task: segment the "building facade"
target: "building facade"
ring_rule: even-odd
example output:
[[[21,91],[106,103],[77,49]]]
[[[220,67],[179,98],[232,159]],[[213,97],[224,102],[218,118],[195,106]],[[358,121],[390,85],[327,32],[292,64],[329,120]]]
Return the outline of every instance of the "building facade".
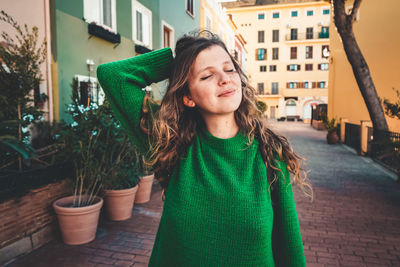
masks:
[[[251,85],[256,88],[259,98],[267,104],[267,111],[266,115],[270,118],[286,117],[291,118],[302,118],[306,123],[310,121],[313,106],[328,102],[328,75],[330,8],[329,3],[321,1],[291,3],[244,6],[230,8],[226,9],[238,26],[239,30],[247,42],[247,49],[249,54],[246,64]]]
[[[358,44],[369,67],[371,75],[377,91],[378,95],[381,99],[388,99],[394,103],[398,101],[395,90],[400,90],[400,82],[398,75],[400,72],[400,67],[398,63],[400,59],[400,37],[398,33],[397,22],[397,11],[400,7],[400,2],[395,0],[386,0],[384,6],[375,1],[363,1],[361,5],[353,25],[353,30]],[[370,121],[370,117],[364,101],[357,84],[351,67],[347,59],[340,37],[332,23],[330,30],[331,35],[330,42],[331,54],[329,80],[329,93],[328,116],[332,118],[343,119],[347,119],[349,123],[361,125],[361,121]],[[400,120],[386,116],[390,131],[400,132]],[[346,2],[346,9],[352,8],[353,1]]]
[[[104,100],[104,93],[98,86],[96,76],[96,69],[98,65],[109,62],[128,58],[164,47],[174,47],[176,40],[184,33],[200,27],[200,6],[192,0],[183,1],[141,0],[76,0],[70,1],[50,0],[50,9],[52,44],[51,54],[52,66],[54,110],[55,119],[64,119],[68,121],[69,115],[65,112],[67,106],[71,101],[71,85],[73,77],[78,79],[81,92],[92,101],[100,103]],[[161,99],[160,88],[166,87],[155,83],[152,87],[156,99]]]
[[[207,30],[213,33],[218,35],[219,37],[225,44],[230,53],[236,60],[243,69],[245,69],[245,60],[247,56],[246,41],[244,37],[239,33],[239,29],[236,23],[231,16],[227,14],[225,8],[222,7],[220,1],[214,0],[200,0],[200,10],[201,14],[200,23],[200,30]]]
[[[38,90],[40,92],[33,92],[36,94],[44,93],[48,96],[48,100],[44,104],[42,110],[44,113],[44,118],[51,121],[54,119],[53,98],[52,92],[51,59],[51,40],[49,8],[50,9],[49,1],[43,0],[21,1],[3,0],[1,8],[3,10],[15,20],[20,26],[27,25],[30,31],[34,26],[38,28],[38,41],[37,46],[40,46],[42,41],[45,41],[47,45],[47,49],[46,60],[40,67],[43,80],[40,84]],[[12,38],[16,33],[12,27],[4,22],[1,22],[1,31],[6,31]]]

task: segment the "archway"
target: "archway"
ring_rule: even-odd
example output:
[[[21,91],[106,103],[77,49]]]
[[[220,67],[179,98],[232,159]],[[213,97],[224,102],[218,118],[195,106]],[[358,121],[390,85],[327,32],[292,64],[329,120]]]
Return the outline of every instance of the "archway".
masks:
[[[297,110],[296,101],[291,99],[286,102],[286,117],[291,116],[296,116],[297,114]]]

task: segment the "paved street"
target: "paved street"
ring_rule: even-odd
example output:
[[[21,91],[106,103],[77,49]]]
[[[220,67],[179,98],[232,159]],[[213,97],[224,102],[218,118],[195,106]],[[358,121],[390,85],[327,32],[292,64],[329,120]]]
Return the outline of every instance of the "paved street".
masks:
[[[395,182],[393,176],[367,158],[360,157],[343,145],[327,145],[325,140],[326,132],[317,131],[305,124],[292,122],[275,123],[272,127],[289,138],[294,148],[299,154],[307,159],[307,169],[310,170],[309,177],[314,188],[314,202],[304,197],[298,187],[294,190],[308,266],[400,266],[400,184]],[[155,185],[150,203],[135,205],[133,218],[124,222],[109,222],[102,217],[96,240],[89,244],[80,246],[66,246],[59,240],[53,241],[32,253],[16,260],[7,266],[147,266],[162,209],[160,188]]]

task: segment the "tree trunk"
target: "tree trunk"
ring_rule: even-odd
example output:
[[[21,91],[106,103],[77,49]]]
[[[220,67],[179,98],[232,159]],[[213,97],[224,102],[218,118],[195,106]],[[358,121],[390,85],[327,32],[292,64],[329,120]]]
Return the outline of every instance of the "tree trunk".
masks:
[[[368,110],[373,126],[375,132],[384,131],[388,131],[388,127],[382,106],[377,93],[375,86],[373,82],[367,62],[363,56],[355,38],[353,30],[353,24],[362,0],[355,0],[350,14],[346,14],[345,7],[345,0],[333,0],[334,14],[334,22],[342,41],[347,58],[352,67],[353,72],[363,98]]]

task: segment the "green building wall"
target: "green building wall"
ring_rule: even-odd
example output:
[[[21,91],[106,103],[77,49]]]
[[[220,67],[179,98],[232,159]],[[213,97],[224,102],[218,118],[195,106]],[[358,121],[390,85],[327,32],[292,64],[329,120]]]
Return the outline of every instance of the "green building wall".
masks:
[[[57,39],[52,42],[56,49],[51,49],[57,53],[53,57],[58,70],[58,95],[58,104],[59,118],[70,122],[70,117],[66,112],[67,105],[71,103],[72,81],[75,75],[95,77],[97,66],[103,63],[119,60],[135,56],[135,49],[132,35],[131,0],[117,0],[117,31],[121,36],[121,44],[115,44],[94,36],[88,35],[88,23],[83,20],[83,0],[64,1],[55,0],[55,13],[52,22],[55,22],[55,36],[51,37]],[[94,70],[89,73],[86,63],[87,58],[93,60],[95,64]]]
[[[58,72],[52,77],[56,77],[56,82],[53,82],[53,88],[55,100],[56,118],[70,121],[70,117],[66,112],[67,106],[71,103],[72,83],[72,79],[77,75],[95,77],[97,66],[104,63],[127,58],[135,56],[135,45],[132,39],[132,0],[116,0],[117,31],[121,36],[121,44],[115,44],[94,36],[88,35],[88,24],[84,19],[84,11],[83,0],[51,0],[50,5],[51,11],[52,53],[53,71]],[[161,48],[162,20],[174,28],[174,42],[185,33],[200,28],[200,2],[195,0],[195,16],[191,17],[186,13],[184,0],[137,0],[147,8],[152,11],[152,48],[157,49]],[[87,58],[93,60],[95,64],[94,70],[89,73],[86,63]]]

